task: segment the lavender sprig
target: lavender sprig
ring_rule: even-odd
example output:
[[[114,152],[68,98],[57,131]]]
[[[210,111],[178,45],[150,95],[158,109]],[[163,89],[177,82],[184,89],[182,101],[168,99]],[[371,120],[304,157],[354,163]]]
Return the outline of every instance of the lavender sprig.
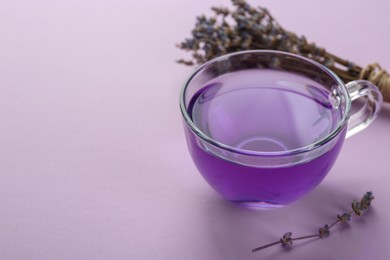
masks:
[[[284,247],[290,247],[293,245],[293,241],[312,238],[324,238],[329,236],[333,227],[340,223],[348,223],[351,219],[352,215],[361,216],[370,208],[372,200],[374,199],[373,193],[370,191],[365,194],[360,201],[353,201],[352,205],[352,209],[350,212],[344,213],[340,215],[337,215],[337,219],[332,224],[328,225],[327,224],[319,228],[318,233],[311,235],[303,236],[294,238],[292,236],[292,232],[288,232],[284,234],[280,240],[269,244],[252,249],[252,252],[256,252],[272,246],[280,244]]]

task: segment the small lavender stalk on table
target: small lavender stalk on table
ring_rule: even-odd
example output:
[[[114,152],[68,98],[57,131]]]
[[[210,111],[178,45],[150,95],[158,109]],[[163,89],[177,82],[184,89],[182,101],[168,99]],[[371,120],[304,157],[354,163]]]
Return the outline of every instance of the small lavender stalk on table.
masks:
[[[367,192],[360,201],[353,201],[351,206],[352,210],[348,212],[341,214],[337,215],[337,219],[333,223],[329,225],[327,224],[319,228],[318,232],[315,234],[298,237],[293,237],[292,232],[288,232],[283,235],[278,241],[265,245],[252,249],[252,252],[256,252],[267,248],[276,245],[280,244],[287,249],[293,245],[293,241],[314,238],[324,238],[329,236],[332,228],[333,228],[338,224],[346,223],[350,221],[353,216],[362,216],[364,212],[365,212],[370,208],[372,200],[374,199],[373,192]]]

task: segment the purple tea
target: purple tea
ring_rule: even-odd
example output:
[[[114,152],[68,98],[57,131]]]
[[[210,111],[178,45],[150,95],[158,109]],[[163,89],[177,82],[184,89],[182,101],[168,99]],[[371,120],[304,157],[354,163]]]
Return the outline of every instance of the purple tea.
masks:
[[[285,152],[297,150],[323,140],[337,128],[344,112],[337,108],[337,101],[329,90],[313,80],[295,73],[269,69],[248,69],[228,73],[208,81],[192,98],[188,104],[187,111],[196,127],[211,139],[225,146],[235,149],[234,156],[225,155],[221,149],[203,145],[199,137],[186,125],[187,142],[194,161],[199,170],[208,183],[223,196],[232,201],[260,207],[283,205],[296,200],[318,185],[327,174],[339,152],[345,137],[346,127],[327,150],[320,153],[287,156],[279,156]],[[256,165],[256,153],[266,157],[264,165]]]

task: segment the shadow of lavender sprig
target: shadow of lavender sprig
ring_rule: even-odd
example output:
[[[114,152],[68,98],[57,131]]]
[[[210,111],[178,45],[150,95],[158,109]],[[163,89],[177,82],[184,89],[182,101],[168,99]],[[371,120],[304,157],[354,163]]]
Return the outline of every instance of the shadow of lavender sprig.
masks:
[[[353,215],[360,217],[369,209],[374,198],[373,194],[370,190],[370,192],[366,192],[360,201],[354,200],[351,205],[352,209],[351,211],[341,214],[337,215],[337,219],[333,223],[329,225],[327,224],[319,228],[318,233],[299,237],[293,237],[292,232],[288,232],[284,234],[280,240],[269,244],[265,245],[252,249],[252,252],[256,252],[267,248],[276,245],[281,244],[285,248],[289,248],[293,246],[293,241],[314,238],[324,238],[329,236],[332,228],[333,228],[338,224],[342,223],[346,223],[350,221]]]

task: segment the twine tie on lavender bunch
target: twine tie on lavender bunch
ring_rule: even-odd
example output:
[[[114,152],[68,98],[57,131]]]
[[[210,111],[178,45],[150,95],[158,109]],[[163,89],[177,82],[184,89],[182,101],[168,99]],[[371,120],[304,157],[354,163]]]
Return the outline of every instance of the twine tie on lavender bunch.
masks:
[[[371,82],[379,88],[382,94],[385,101],[389,102],[390,100],[390,76],[388,72],[381,68],[381,67],[378,63],[374,63],[368,65],[361,70],[359,77],[359,79],[363,79],[367,80]]]
[[[192,59],[181,59],[177,62],[187,65],[201,64],[216,57],[233,52],[246,50],[267,49],[283,51],[300,55],[316,61],[324,65],[334,72],[345,82],[360,79],[369,80],[379,88],[386,102],[390,102],[390,76],[388,72],[381,68],[379,64],[375,63],[362,67],[328,52],[323,48],[319,47],[313,43],[309,43],[304,36],[298,36],[294,33],[286,30],[276,21],[267,9],[260,7],[255,8],[246,3],[244,0],[231,0],[235,8],[234,11],[224,7],[213,7],[214,16],[209,18],[203,15],[198,17],[195,27],[192,31],[192,38],[186,39],[181,43],[176,46],[192,53]]]

